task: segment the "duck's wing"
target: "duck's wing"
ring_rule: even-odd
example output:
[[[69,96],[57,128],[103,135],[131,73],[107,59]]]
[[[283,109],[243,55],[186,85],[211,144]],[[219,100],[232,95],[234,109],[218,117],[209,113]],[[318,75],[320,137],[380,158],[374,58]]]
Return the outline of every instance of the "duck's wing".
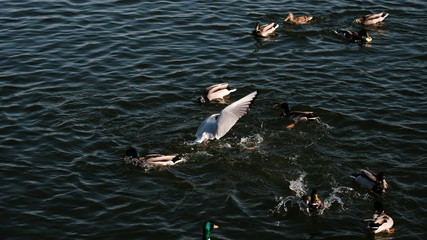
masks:
[[[194,141],[200,143],[206,140],[213,139],[215,138],[215,134],[217,131],[217,117],[221,114],[212,114],[212,115],[205,119],[200,125],[196,133],[196,134],[197,139]]]
[[[372,173],[367,170],[362,169],[361,172],[361,174],[365,176],[371,180],[375,182],[377,181],[377,178]]]
[[[151,155],[152,157],[146,159],[142,165],[145,166],[148,164],[156,166],[171,166],[183,161],[186,161],[178,154],[174,154],[166,155],[155,154]]]
[[[356,33],[346,29],[343,29],[339,30],[333,31],[341,37],[347,39],[351,39],[356,35],[358,34]]]
[[[145,156],[144,159],[146,159],[158,157],[163,156],[162,154],[149,154]]]
[[[211,101],[216,100],[214,99],[221,100],[226,96],[229,95],[230,91],[227,89],[219,89],[219,90],[214,92],[210,92],[208,95],[208,99]]]
[[[306,23],[312,19],[314,17],[310,16],[299,16],[295,18],[295,22],[300,23]]]
[[[264,35],[269,35],[273,33],[278,27],[279,25],[273,22],[274,23],[267,24],[269,25],[264,25],[262,29],[262,31]]]
[[[145,160],[150,163],[163,162],[171,161],[171,160],[175,158],[178,154],[165,155],[157,154],[146,155],[147,159]]]
[[[381,13],[373,14],[369,14],[363,17],[366,19],[371,20],[375,19],[380,18],[383,16],[384,12],[379,12]]]
[[[363,18],[364,24],[368,25],[375,24],[379,22],[382,22],[388,15],[388,13],[381,12],[377,14],[367,15]]]
[[[258,93],[259,92],[255,91],[250,94],[235,102],[223,109],[218,117],[216,125],[217,129],[216,128],[215,139],[219,139],[227,133],[243,115],[245,115]]]
[[[221,89],[225,89],[228,88],[229,84],[227,83],[219,83],[221,84],[216,84],[211,86],[207,88],[206,87],[206,91],[216,91]]]
[[[290,113],[294,113],[296,115],[312,115],[315,113],[313,112],[299,111],[293,111]]]

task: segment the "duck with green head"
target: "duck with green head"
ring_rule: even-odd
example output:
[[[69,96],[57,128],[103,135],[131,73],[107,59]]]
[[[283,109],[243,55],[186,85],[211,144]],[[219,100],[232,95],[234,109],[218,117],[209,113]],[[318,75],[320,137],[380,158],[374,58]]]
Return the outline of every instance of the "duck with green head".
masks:
[[[209,220],[205,222],[203,226],[203,235],[202,239],[205,240],[210,240],[211,234],[212,234],[212,230],[215,229],[219,228],[219,226],[215,224],[212,220]]]
[[[313,189],[310,195],[303,195],[301,199],[303,201],[307,208],[308,212],[312,213],[318,211],[321,207],[322,209],[323,204],[319,197],[316,189]]]
[[[320,118],[313,113],[315,112],[301,111],[291,111],[287,102],[280,104],[275,104],[276,107],[279,107],[283,109],[282,117],[283,116],[290,119],[295,123],[286,126],[287,129],[290,129],[294,127],[298,122],[313,121],[319,121]]]
[[[365,17],[357,18],[354,21],[354,22],[365,25],[373,25],[381,22],[390,14],[383,12],[379,12],[381,13],[374,14],[370,14],[363,16]]]
[[[355,173],[350,176],[360,185],[360,186],[369,190],[377,194],[384,194],[388,192],[389,191],[388,187],[388,183],[386,181],[384,172],[380,172],[376,174],[370,172],[370,171],[363,169],[361,169],[359,173]]]
[[[216,84],[206,88],[204,95],[201,96],[196,99],[200,103],[209,103],[215,101],[223,104],[226,103],[224,98],[230,94],[231,93],[236,91],[238,89],[232,88],[234,89],[230,88],[228,83],[219,83],[221,84]]]
[[[180,154],[172,154],[168,155],[156,154],[151,154],[141,157],[140,155],[135,148],[131,147],[126,151],[125,156],[125,161],[130,164],[140,167],[144,167],[148,165],[155,166],[170,166],[185,161]]]
[[[372,42],[372,38],[367,32],[365,29],[362,29],[358,32],[357,33],[353,31],[345,29],[340,29],[342,30],[334,30],[333,32],[339,36],[341,38],[349,41],[353,43],[368,43]]]
[[[364,219],[365,222],[369,222],[368,223],[367,229],[368,228],[370,232],[375,233],[386,232],[390,234],[395,232],[392,228],[394,222],[392,218],[384,212],[384,208],[381,202],[377,201],[375,201],[374,206],[374,213],[372,218],[368,219]]]
[[[279,25],[273,22],[269,24],[263,25],[261,25],[258,21],[255,26],[255,28],[253,32],[253,35],[257,37],[264,37],[262,38],[274,37],[277,35],[276,30],[279,26]]]

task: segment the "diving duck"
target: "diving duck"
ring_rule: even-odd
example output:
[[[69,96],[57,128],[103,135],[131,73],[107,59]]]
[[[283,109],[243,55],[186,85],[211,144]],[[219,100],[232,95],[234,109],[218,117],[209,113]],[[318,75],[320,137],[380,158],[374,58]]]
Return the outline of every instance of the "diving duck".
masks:
[[[368,222],[368,229],[373,233],[378,233],[383,232],[392,233],[395,231],[391,229],[394,223],[393,219],[384,212],[383,206],[379,201],[375,201],[374,206],[374,214],[372,218],[370,219],[365,219],[364,221]]]
[[[219,228],[219,226],[215,224],[212,220],[208,220],[210,221],[205,222],[203,228],[203,238],[201,239],[206,240],[210,240],[211,232],[214,228],[215,229]]]
[[[227,83],[219,83],[221,84],[216,84],[206,88],[204,95],[199,97],[198,98],[197,100],[201,103],[208,103],[214,101],[216,101],[221,103],[225,103],[224,98],[226,96],[233,92],[234,92],[238,89],[233,89],[229,88],[229,84]]]
[[[273,22],[269,24],[263,25],[261,26],[259,22],[257,22],[255,28],[255,29],[253,32],[254,35],[260,37],[271,37],[276,35],[277,34],[275,31],[279,26],[279,25]]]
[[[276,106],[280,106],[284,111],[282,114],[282,116],[286,117],[294,121],[294,123],[287,126],[286,127],[286,128],[290,129],[294,127],[298,122],[311,121],[319,121],[320,118],[319,117],[314,115],[314,112],[296,111],[290,111],[290,109],[288,103],[285,102],[285,103],[280,104],[276,104]]]
[[[204,120],[199,127],[196,134],[197,140],[196,138],[195,143],[203,143],[209,140],[215,139],[219,139],[225,135],[248,110],[258,93],[259,92],[255,91],[246,96],[224,108],[220,113],[213,114]]]
[[[169,166],[174,165],[180,162],[185,161],[185,159],[183,159],[181,155],[177,154],[166,155],[156,154],[150,154],[143,157],[141,157],[135,148],[132,147],[128,149],[127,150],[125,154],[125,161],[130,164],[140,167],[144,167],[148,165],[155,166]]]
[[[310,195],[311,196],[306,195],[302,196],[301,200],[302,200],[307,207],[307,210],[311,213],[316,211],[320,209],[323,205],[323,204],[319,197],[318,198],[317,190],[315,189],[313,189]]]
[[[368,43],[372,41],[372,37],[369,35],[365,29],[361,29],[358,33],[348,30],[344,29],[340,30],[334,30],[333,32],[340,36],[342,38],[350,41],[351,42],[357,42],[364,43]]]
[[[381,13],[373,14],[369,14],[365,16],[360,18],[356,18],[354,21],[354,22],[365,25],[373,25],[377,23],[381,22],[390,14],[383,12],[379,12]]]
[[[289,13],[286,18],[284,18],[285,23],[287,21],[296,24],[306,24],[311,20],[314,18],[311,16],[298,16],[296,17],[292,14],[294,13]]]
[[[368,171],[369,170],[365,170],[361,169],[359,173],[352,174],[351,177],[357,181],[360,185],[361,187],[366,188],[375,193],[380,194],[386,193],[389,191],[387,182],[386,182],[384,173],[382,172],[377,173],[379,174],[374,174]]]

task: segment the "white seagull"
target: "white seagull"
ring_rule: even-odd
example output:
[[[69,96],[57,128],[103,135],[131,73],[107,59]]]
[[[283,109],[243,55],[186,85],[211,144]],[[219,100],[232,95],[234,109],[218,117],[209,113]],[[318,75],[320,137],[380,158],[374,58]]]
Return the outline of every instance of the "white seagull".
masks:
[[[195,143],[202,143],[209,140],[215,139],[219,139],[225,135],[235,124],[243,115],[245,115],[258,93],[258,91],[255,91],[226,107],[219,113],[213,114],[204,120],[199,127],[196,134],[197,140],[196,138]]]

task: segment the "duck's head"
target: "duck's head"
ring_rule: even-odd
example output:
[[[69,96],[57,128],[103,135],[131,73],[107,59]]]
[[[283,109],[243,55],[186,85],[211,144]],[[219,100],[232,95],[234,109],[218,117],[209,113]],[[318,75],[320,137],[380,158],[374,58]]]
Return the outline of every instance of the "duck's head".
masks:
[[[126,151],[125,156],[128,157],[138,158],[140,157],[139,154],[135,148],[131,147]]]
[[[387,192],[388,190],[388,184],[385,179],[385,175],[384,172],[379,172],[376,177],[379,182],[379,184],[381,192]]]
[[[357,18],[352,21],[355,23],[361,24],[363,20],[363,18]]]
[[[320,200],[318,196],[317,190],[315,189],[313,189],[311,193],[311,200],[314,201],[319,201]]]
[[[260,25],[261,27],[260,22],[256,22],[255,29],[255,31],[260,31]]]
[[[255,27],[253,33],[253,35],[258,36],[262,35],[261,34],[261,28],[260,28],[261,26],[259,22],[256,22]]]
[[[361,29],[358,34],[362,39],[364,41],[367,43],[371,42],[372,41],[372,37],[369,35],[365,29]]]
[[[209,240],[211,235],[211,231],[214,229],[219,228],[218,225],[217,225],[211,220],[209,220],[205,222],[203,228],[203,240]]]
[[[209,101],[208,100],[207,98],[203,96],[200,96],[196,98],[196,101],[199,103],[203,104]]]

